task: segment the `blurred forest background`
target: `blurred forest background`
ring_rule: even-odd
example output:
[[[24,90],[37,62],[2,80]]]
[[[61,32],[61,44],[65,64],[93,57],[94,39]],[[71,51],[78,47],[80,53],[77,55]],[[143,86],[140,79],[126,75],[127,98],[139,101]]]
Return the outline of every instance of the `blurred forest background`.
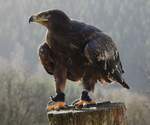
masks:
[[[54,81],[52,77],[46,74],[38,59],[37,49],[40,43],[42,43],[46,29],[38,25],[28,25],[28,18],[34,13],[50,9],[60,9],[66,12],[71,18],[82,21],[97,27],[111,36],[115,40],[119,50],[124,68],[126,72],[124,76],[127,80],[131,88],[129,91],[123,89],[118,85],[103,86],[98,85],[94,94],[94,98],[101,100],[121,101],[125,102],[128,110],[127,111],[129,125],[149,125],[150,121],[149,117],[150,111],[150,0],[11,0],[0,0],[0,125],[48,125],[47,121],[45,108],[49,96],[54,94]],[[66,91],[67,95],[66,100],[69,103],[80,96],[81,89],[81,85],[74,84],[68,80]]]

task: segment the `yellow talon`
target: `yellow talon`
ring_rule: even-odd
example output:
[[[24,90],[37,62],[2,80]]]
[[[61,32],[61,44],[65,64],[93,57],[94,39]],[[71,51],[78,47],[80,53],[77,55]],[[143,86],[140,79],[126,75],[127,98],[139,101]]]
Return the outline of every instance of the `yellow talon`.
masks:
[[[85,105],[92,104],[96,104],[96,102],[92,100],[91,101],[79,100],[76,104],[75,102],[75,107],[80,108],[80,107],[84,107]]]
[[[56,102],[52,105],[48,105],[47,107],[47,111],[56,110],[58,110],[62,108],[65,108],[65,102]]]

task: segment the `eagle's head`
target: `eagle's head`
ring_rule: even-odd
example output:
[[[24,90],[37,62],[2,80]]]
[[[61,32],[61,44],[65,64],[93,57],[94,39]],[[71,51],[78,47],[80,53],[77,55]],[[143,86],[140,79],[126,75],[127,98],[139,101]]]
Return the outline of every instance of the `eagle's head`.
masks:
[[[54,31],[62,31],[66,30],[69,26],[70,20],[68,16],[62,11],[58,10],[49,10],[47,11],[41,12],[37,14],[32,15],[29,19],[29,23],[31,22],[35,22],[43,25],[47,27],[49,30]]]

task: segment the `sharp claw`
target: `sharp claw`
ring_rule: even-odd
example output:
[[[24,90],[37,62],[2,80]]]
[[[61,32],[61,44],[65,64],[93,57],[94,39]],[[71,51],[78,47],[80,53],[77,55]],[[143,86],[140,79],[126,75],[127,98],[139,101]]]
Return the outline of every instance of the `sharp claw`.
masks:
[[[78,99],[76,100],[73,102],[72,101],[72,105],[74,105],[81,100]]]
[[[96,107],[96,103],[93,103],[89,104],[85,104],[83,107],[85,108]]]
[[[47,105],[51,105],[53,103],[52,99],[51,101],[49,101]]]
[[[78,100],[80,101],[75,101],[77,102],[73,105],[77,108],[83,108],[83,107],[87,108],[92,107],[96,105],[96,102],[94,101],[90,101]]]
[[[51,105],[51,103],[47,105],[47,111],[55,110],[59,110],[65,108],[66,107],[65,102],[56,102],[52,101],[55,103]]]

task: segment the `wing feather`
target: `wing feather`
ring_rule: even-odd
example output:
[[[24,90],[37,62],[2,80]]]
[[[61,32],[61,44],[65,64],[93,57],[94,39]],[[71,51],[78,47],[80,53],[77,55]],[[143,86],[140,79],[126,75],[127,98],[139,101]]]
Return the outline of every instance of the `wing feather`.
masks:
[[[111,38],[105,34],[101,32],[95,32],[93,36],[95,37],[88,36],[90,38],[84,49],[84,54],[87,58],[91,64],[96,66],[99,67],[105,71],[109,72],[107,73],[112,73],[116,70],[118,70],[118,72],[122,74],[124,72],[122,66],[119,56],[119,53],[115,44]]]

